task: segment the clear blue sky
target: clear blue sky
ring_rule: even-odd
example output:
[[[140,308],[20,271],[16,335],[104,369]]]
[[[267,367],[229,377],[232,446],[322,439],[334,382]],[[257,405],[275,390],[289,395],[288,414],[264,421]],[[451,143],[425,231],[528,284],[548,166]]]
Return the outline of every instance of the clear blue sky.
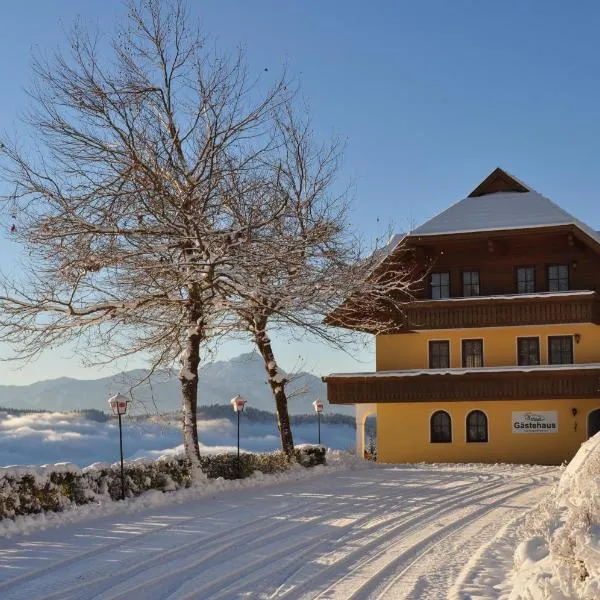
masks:
[[[497,165],[503,167],[599,230],[598,174],[600,157],[600,3],[591,1],[570,4],[555,0],[484,2],[477,0],[398,1],[344,1],[206,0],[190,2],[192,13],[201,18],[206,32],[222,50],[245,46],[251,68],[276,73],[285,62],[291,75],[297,76],[313,111],[315,128],[326,138],[334,131],[348,141],[341,182],[353,181],[355,202],[353,220],[369,237],[383,232],[390,223],[399,231],[429,218],[466,194]],[[62,44],[64,31],[78,15],[107,31],[124,12],[120,1],[24,0],[4,6],[0,42],[1,63],[0,129],[15,130],[17,113],[28,101],[23,89],[30,79],[30,58],[32,49],[51,50]],[[361,353],[362,364],[319,345],[275,342],[283,366],[291,368],[300,355],[306,367],[318,373],[373,368],[373,354],[368,350]],[[105,373],[83,368],[65,352],[45,358],[19,372],[0,363],[0,382],[18,383],[63,375],[93,377]],[[249,348],[237,342],[225,345],[219,356],[225,359]]]

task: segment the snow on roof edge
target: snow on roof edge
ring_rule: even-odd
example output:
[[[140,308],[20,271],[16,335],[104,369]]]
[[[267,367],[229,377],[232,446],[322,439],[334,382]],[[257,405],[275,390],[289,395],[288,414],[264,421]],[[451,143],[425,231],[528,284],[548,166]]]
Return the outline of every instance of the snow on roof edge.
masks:
[[[468,296],[452,297],[440,299],[435,299],[429,298],[418,300],[414,300],[413,303],[434,303],[445,302],[476,301],[499,300],[510,300],[515,299],[538,298],[561,297],[582,296],[595,295],[597,292],[593,290],[566,290],[568,291],[556,292],[515,293],[473,296]]]
[[[324,378],[326,380],[330,378],[349,378],[364,377],[385,378],[406,377],[422,375],[461,375],[473,373],[491,373],[514,372],[539,372],[569,370],[585,370],[600,369],[600,363],[587,363],[585,364],[538,365],[526,366],[517,366],[513,365],[497,367],[450,368],[446,369],[420,369],[398,370],[367,372],[345,373],[334,373],[329,375]]]
[[[527,229],[535,229],[549,227],[568,225],[578,225],[575,221],[568,222],[562,223],[542,224],[522,226],[523,225],[497,227],[481,228],[474,229],[454,230],[444,231],[440,232],[408,234],[408,237],[430,237],[442,235],[450,235],[462,233],[474,233],[490,231],[507,231]]]

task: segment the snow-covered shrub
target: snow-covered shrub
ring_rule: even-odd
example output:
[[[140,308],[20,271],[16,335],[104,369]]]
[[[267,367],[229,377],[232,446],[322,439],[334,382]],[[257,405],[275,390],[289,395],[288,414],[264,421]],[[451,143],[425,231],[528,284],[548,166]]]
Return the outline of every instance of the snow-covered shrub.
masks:
[[[80,498],[81,487],[73,482],[78,476],[71,471],[50,473],[43,468],[39,470],[33,469],[20,469],[2,474],[0,478],[0,518],[13,517],[18,515],[33,514],[48,511],[57,512],[74,502],[75,498]]]
[[[290,461],[282,451],[264,453],[241,453],[239,461],[236,454],[231,453],[227,454],[206,455],[201,457],[201,463],[202,469],[209,478],[235,479],[249,477],[253,472],[258,471],[267,474],[282,472],[290,468]],[[305,467],[312,467],[326,462],[326,448],[322,446],[302,445],[295,448],[295,459],[297,463]]]
[[[148,490],[171,491],[192,485],[189,464],[184,458],[162,458],[156,461],[148,461],[144,460],[128,462],[124,467],[124,481],[125,493],[127,497],[137,496]],[[93,496],[103,496],[107,495],[114,500],[120,499],[122,495],[120,471],[120,465],[93,465],[84,471],[83,478],[86,483],[86,488],[91,491]]]
[[[260,454],[248,453],[242,452],[238,461],[237,454],[229,453],[225,454],[207,455],[201,457],[201,466],[203,470],[209,478],[239,479],[249,477],[254,471],[259,471],[265,474],[269,474],[286,471],[290,465],[286,455],[282,452],[276,452]]]
[[[296,446],[295,451],[295,458],[298,463],[305,467],[312,467],[318,465],[324,465],[326,462],[326,455],[327,449],[321,445],[310,445],[307,444]]]
[[[72,505],[79,505],[102,500],[119,500],[122,496],[120,464],[111,465],[98,463],[81,470],[73,465],[53,465],[42,467],[8,468],[0,470],[0,519],[49,511],[59,512]],[[192,482],[190,465],[186,458],[170,457],[160,457],[157,461],[141,460],[126,462],[124,466],[124,485],[126,497],[135,497],[149,490],[170,491],[190,487]],[[248,477],[257,471],[267,474],[282,472],[290,468],[291,463],[283,452],[262,453],[242,453],[238,464],[237,454],[225,454],[207,455],[201,458],[202,469],[209,478],[235,479]],[[296,461],[306,467],[325,463],[325,448],[320,446],[304,446],[296,449]]]

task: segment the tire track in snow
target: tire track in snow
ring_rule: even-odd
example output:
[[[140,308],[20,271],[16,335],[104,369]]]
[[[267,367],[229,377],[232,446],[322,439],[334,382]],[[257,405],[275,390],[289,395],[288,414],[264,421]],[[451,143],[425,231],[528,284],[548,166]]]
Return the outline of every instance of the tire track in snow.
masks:
[[[533,486],[555,480],[555,468],[473,465],[464,467],[433,466],[395,467],[382,465],[370,471],[348,471],[236,494],[220,495],[218,508],[207,497],[199,502],[197,510],[187,504],[181,507],[160,507],[158,514],[124,517],[116,523],[130,536],[86,551],[0,584],[2,600],[27,598],[65,600],[138,600],[230,600],[234,598],[345,599],[404,598],[408,592],[412,598],[444,597],[452,581],[445,578],[436,596],[427,595],[432,582],[423,575],[431,561],[442,566],[452,564],[448,577],[455,578],[460,570],[455,566],[462,557],[449,555],[460,540],[489,521],[495,528],[500,520],[485,515],[499,515],[503,504],[526,493]],[[143,519],[179,518],[178,522],[157,527]],[[31,557],[26,550],[23,558],[47,559],[49,552],[32,550]],[[102,518],[100,523],[108,532],[117,525]],[[82,539],[83,549],[102,539]],[[151,530],[134,535],[135,528],[151,526]]]
[[[87,589],[86,598],[97,597],[108,584],[113,590],[120,583],[131,583],[131,574],[143,578],[143,573],[147,571],[155,573],[158,566],[166,569],[166,576],[171,577],[174,572],[184,572],[188,569],[168,569],[168,563],[181,565],[181,561],[199,549],[204,551],[211,542],[219,540],[219,546],[210,548],[210,551],[200,559],[193,559],[193,568],[196,569],[203,564],[211,561],[220,555],[246,544],[251,546],[289,536],[296,530],[306,529],[307,525],[316,526],[339,515],[343,516],[347,511],[347,507],[343,504],[336,510],[325,513],[321,516],[302,520],[307,514],[314,513],[315,506],[307,503],[285,508],[277,512],[267,514],[249,523],[239,525],[236,530],[221,532],[195,539],[187,544],[180,544],[169,550],[163,550],[148,559],[134,563],[131,567],[121,568],[107,581],[106,573],[103,569],[100,576],[40,597],[36,600],[48,600],[55,599],[66,600],[71,597],[79,599],[83,591]],[[283,518],[287,521],[301,520],[286,527],[278,525],[276,529],[262,536],[256,535],[264,530],[266,522]],[[201,520],[230,512],[231,507],[216,513],[205,515],[195,515],[192,520]],[[124,547],[129,551],[137,544],[140,536],[116,545]],[[95,559],[105,551],[115,551],[115,544],[110,544],[110,548],[105,547],[94,553]],[[147,577],[139,589],[148,587]],[[92,592],[88,590],[95,588],[101,588]],[[156,574],[152,580],[156,583]],[[321,504],[328,504],[325,499]],[[86,555],[83,560],[91,558]],[[156,533],[163,533],[163,529]]]
[[[436,515],[434,519],[422,523],[413,539],[403,539],[394,547],[387,547],[377,554],[375,560],[370,559],[358,565],[358,570],[366,569],[362,583],[357,584],[356,576],[348,583],[353,590],[350,594],[338,581],[329,595],[321,594],[316,598],[352,600],[380,600],[386,598],[404,598],[411,587],[402,585],[402,578],[429,553],[438,551],[440,544],[454,536],[459,532],[472,525],[473,521],[486,515],[508,500],[521,495],[527,491],[523,489],[523,484],[529,487],[545,482],[544,475],[548,469],[544,469],[530,476],[525,476],[504,481],[502,487],[508,487],[505,491],[497,490],[492,494],[477,494],[471,504],[461,503],[454,508],[466,509],[454,516],[455,510],[445,511],[443,515]],[[436,528],[436,522],[439,516],[453,516],[452,523]],[[491,503],[470,511],[474,503],[485,501],[493,499]],[[424,594],[426,590],[420,589],[415,598],[431,598]],[[531,479],[528,483],[517,484],[520,479]],[[446,554],[438,553],[444,560],[451,558]],[[371,569],[374,562],[378,563],[375,572]],[[446,598],[443,591],[439,598]],[[403,563],[408,561],[407,565],[403,567]],[[514,489],[515,483],[518,487]]]
[[[236,570],[230,570],[227,576],[218,581],[207,586],[198,586],[195,580],[187,581],[179,588],[175,597],[179,600],[188,600],[209,598],[213,600],[226,599],[243,596],[247,598],[252,597],[267,597],[262,592],[264,587],[274,587],[269,583],[281,576],[282,567],[281,563],[294,565],[306,558],[314,557],[323,546],[330,548],[333,537],[337,544],[344,543],[352,543],[356,538],[364,539],[364,530],[359,528],[373,520],[373,514],[369,514],[358,521],[347,525],[342,529],[348,532],[344,535],[339,536],[341,527],[327,535],[321,534],[314,543],[300,542],[303,552],[295,553],[296,547],[287,546],[283,549],[279,547],[271,554],[267,554],[259,560]],[[383,519],[382,523],[395,531],[403,524],[419,518],[422,513],[415,509],[402,519],[398,519],[396,515]],[[388,506],[384,509],[388,512],[402,503],[403,498],[394,498],[394,507]],[[378,502],[375,509],[375,513],[380,513],[384,507]],[[193,587],[193,591],[183,595],[184,588]],[[470,495],[473,491],[465,490],[462,495]],[[439,511],[439,504],[429,510]],[[429,483],[425,483],[415,487],[425,487]],[[224,582],[229,582],[228,586],[221,588]],[[380,542],[381,534],[375,541]],[[293,567],[292,571],[298,571],[297,567]],[[246,577],[247,573],[252,573],[251,577]],[[263,553],[265,548],[260,548]],[[415,517],[411,515],[418,513]]]
[[[404,520],[390,531],[386,531],[353,549],[340,559],[327,566],[320,564],[317,570],[313,564],[313,574],[304,575],[301,568],[295,577],[301,582],[295,585],[284,581],[270,598],[341,598],[347,600],[358,584],[352,578],[357,576],[358,571],[385,553],[380,547],[388,542],[389,538],[416,530],[421,531],[425,525],[446,515],[450,515],[458,509],[470,506],[475,502],[491,498],[498,494],[501,488],[513,485],[519,479],[530,478],[534,475],[525,475],[507,480],[503,478],[490,485],[480,485],[461,495],[455,494],[448,500],[441,503],[430,509],[426,509]],[[545,480],[544,474],[550,469],[543,469],[536,472],[532,484]],[[344,576],[336,578],[335,574],[343,568]],[[364,557],[370,550],[374,550],[373,556]],[[335,591],[340,588],[345,590],[338,596]],[[323,590],[322,585],[327,586],[332,579],[336,580]],[[281,588],[287,583],[286,590],[282,592]],[[356,532],[360,540],[361,532]],[[346,587],[344,582],[350,582]],[[406,538],[402,537],[400,543]]]
[[[473,519],[479,520],[493,512],[502,504],[509,500],[523,495],[523,489],[518,489],[502,496],[502,497],[488,505],[467,514],[451,525],[432,532],[406,551],[404,556],[399,556],[377,573],[377,577],[370,580],[366,586],[348,598],[348,600],[357,600],[361,598],[380,600],[387,598],[399,598],[400,591],[404,593],[414,589],[418,577],[412,578],[407,584],[405,581],[410,571],[416,567],[421,571],[421,564],[426,555],[436,553],[446,559],[449,555],[441,551],[440,546],[460,533],[473,526]],[[416,598],[428,597],[432,599],[436,596],[426,595],[426,590],[422,585],[416,593]],[[395,572],[397,565],[402,563],[406,557],[410,561],[401,571]],[[391,572],[391,581],[385,582]],[[415,597],[411,594],[406,596],[408,598]],[[384,580],[383,589],[380,579]]]
[[[518,537],[517,533],[520,526],[532,512],[538,510],[538,504],[547,492],[536,491],[533,500],[534,507],[524,512],[520,512],[513,516],[498,529],[490,539],[476,550],[463,566],[448,593],[448,600],[468,600],[474,597],[505,598],[510,594],[511,587],[507,582],[507,576],[513,568],[514,551],[518,542]]]
[[[96,598],[104,600],[114,600],[135,594],[137,597],[148,589],[156,590],[166,580],[168,589],[174,587],[170,581],[174,573],[183,578],[185,582],[177,588],[190,584],[194,588],[190,598],[216,598],[217,591],[232,579],[241,578],[248,574],[257,572],[266,565],[270,565],[291,554],[294,561],[300,556],[311,555],[316,547],[323,544],[325,539],[329,539],[343,531],[349,530],[371,520],[373,512],[378,510],[382,504],[373,498],[373,510],[358,518],[349,520],[345,525],[339,526],[328,536],[322,536],[322,526],[347,515],[347,507],[341,507],[336,510],[330,509],[319,518],[312,519],[307,523],[300,523],[287,530],[252,538],[248,540],[234,539],[227,548],[222,548],[201,558],[190,561],[185,566],[174,569],[168,569],[161,575],[154,574],[151,580],[146,579],[141,583],[108,596],[100,595]],[[214,559],[228,550],[235,545],[237,554],[251,556],[253,550],[260,546],[261,558],[253,560],[243,559],[244,566],[234,571],[229,569],[226,575],[215,579],[209,578],[205,569],[198,577],[202,579],[210,579],[209,583],[202,585],[196,582],[197,578],[185,579],[185,575],[197,573],[199,567],[213,561],[218,568],[222,566],[222,560],[214,561]],[[281,539],[288,539],[295,529],[302,532],[302,539],[295,543],[285,543],[283,551],[281,544],[276,544],[271,554],[265,550],[269,545]],[[167,594],[172,593],[173,589],[161,590],[161,598],[168,598]],[[305,512],[312,512],[315,508],[308,506]],[[365,511],[366,506],[360,506],[359,510]],[[314,535],[309,535],[312,531],[315,530]],[[177,597],[188,598],[187,595]],[[294,552],[301,549],[300,553]]]
[[[250,589],[256,595],[257,589],[248,586],[254,582],[267,581],[279,581],[279,586],[272,586],[268,597],[275,598],[299,598],[303,590],[313,594],[315,584],[320,580],[328,584],[332,575],[343,565],[351,565],[354,558],[361,558],[366,551],[377,548],[389,539],[394,538],[408,530],[421,526],[424,518],[428,516],[436,518],[442,513],[454,511],[457,506],[470,504],[475,496],[481,497],[484,492],[491,497],[497,493],[498,488],[507,485],[504,479],[494,478],[493,482],[488,482],[475,487],[467,485],[467,489],[459,493],[454,493],[451,498],[419,511],[413,511],[399,520],[395,514],[383,520],[368,537],[364,530],[355,525],[347,535],[337,540],[338,547],[345,544],[354,549],[346,554],[343,558],[325,565],[328,554],[320,554],[318,570],[313,563],[313,574],[306,574],[303,566],[294,568],[292,573],[284,574],[283,582],[277,556],[271,558],[271,572],[265,572],[249,581],[243,580],[237,586],[228,587],[231,598],[236,591],[241,593]],[[390,513],[390,507],[378,505],[377,513]],[[293,576],[302,582],[295,585],[288,583]],[[232,572],[232,578],[238,578],[239,572]],[[273,594],[273,587],[277,588]]]
[[[243,539],[236,539],[235,534],[231,541],[202,558],[189,559],[190,548],[176,548],[169,557],[170,561],[166,563],[164,551],[159,557],[155,557],[146,563],[137,563],[127,572],[120,571],[118,581],[123,580],[132,572],[136,574],[135,580],[142,579],[141,583],[132,586],[129,579],[124,588],[107,598],[127,597],[133,594],[137,596],[151,590],[155,593],[162,583],[170,580],[176,575],[183,578],[187,575],[194,575],[202,565],[206,569],[220,555],[234,548],[240,553],[244,553]],[[207,598],[214,590],[233,577],[238,578],[242,577],[251,570],[256,570],[267,564],[274,564],[286,554],[306,545],[307,541],[303,540],[296,546],[286,545],[284,555],[280,546],[270,555],[250,563],[246,562],[239,572],[230,571],[226,577],[212,580],[208,586],[195,586],[192,597]],[[104,575],[91,582],[83,583],[61,593],[44,596],[44,600],[56,599],[65,600],[71,597],[65,593],[77,593],[73,598],[79,598],[82,591],[94,586],[106,586]],[[318,525],[331,520],[337,515],[347,514],[347,507],[342,506],[333,513],[328,504],[328,511],[314,525]],[[273,536],[256,537],[252,535],[247,552],[251,554],[253,549],[260,546],[263,553],[263,544],[271,540]],[[380,499],[373,498],[373,512],[378,513],[381,509]],[[497,486],[498,477],[494,476],[486,479],[486,486]],[[466,490],[454,496],[455,499],[461,494],[472,494],[472,489],[465,484]],[[302,514],[313,511],[316,507],[304,506]],[[111,579],[109,584],[114,593],[119,586],[115,586],[115,580]],[[320,535],[315,543],[316,547],[323,544],[323,536]],[[187,555],[184,567],[179,559],[181,554]],[[289,537],[289,532],[277,533],[276,537]],[[306,529],[306,523],[297,525],[294,529]],[[105,598],[98,589],[94,598]],[[360,519],[361,522],[373,517],[371,513]],[[149,570],[153,571],[151,577],[144,577],[144,573]],[[206,541],[200,540],[196,545],[204,547]],[[347,528],[357,527],[357,522],[348,524]],[[160,597],[165,598],[168,591],[161,591]],[[156,565],[160,565],[161,574],[156,573]],[[418,485],[425,486],[432,483],[425,481]],[[337,528],[333,533],[338,534],[342,528]],[[393,502],[398,503],[402,500],[395,498]],[[174,562],[178,566],[168,567]],[[168,583],[166,587],[171,588],[172,584]],[[358,510],[365,509],[363,504]],[[268,515],[267,520],[275,516]],[[203,580],[207,572],[203,571]],[[435,506],[430,510],[438,510]],[[311,544],[311,552],[315,551]],[[295,518],[293,514],[288,518]],[[222,561],[217,562],[222,566]]]
[[[159,533],[183,531],[186,525],[200,520],[213,519],[232,511],[232,506],[227,506],[218,511],[201,514],[196,513],[188,517],[180,518],[177,522],[166,525],[161,525],[142,533],[137,533],[130,537],[125,537],[65,559],[54,562],[49,565],[0,583],[0,591],[5,592],[16,587],[33,581],[38,582],[40,578],[55,571],[86,561],[112,551],[116,552],[123,547],[131,547],[139,544],[147,538]],[[266,521],[285,517],[293,519],[301,517],[311,511],[311,507],[301,504],[291,507],[287,506],[275,512],[266,514],[240,524],[237,529],[237,534],[243,533],[245,529],[258,526],[259,531]],[[206,535],[200,539],[185,545],[178,545],[175,550],[180,551],[184,549],[189,550],[196,546],[223,539],[229,534],[220,532]],[[258,498],[251,505],[263,512],[264,498]],[[116,532],[126,536],[127,530]],[[158,509],[163,512],[168,508],[163,506]],[[107,517],[101,517],[97,520],[105,521]],[[165,557],[165,551],[160,555]],[[104,571],[103,578],[107,577]],[[160,520],[160,515],[155,517]],[[59,592],[55,595],[60,597]],[[262,487],[262,491],[267,489]],[[64,589],[60,593],[64,593]]]

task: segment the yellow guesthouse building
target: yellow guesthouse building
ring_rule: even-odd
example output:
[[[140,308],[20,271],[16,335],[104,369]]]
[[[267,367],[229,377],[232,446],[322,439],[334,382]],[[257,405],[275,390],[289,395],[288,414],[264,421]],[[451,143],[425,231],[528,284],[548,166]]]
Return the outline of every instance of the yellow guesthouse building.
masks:
[[[356,405],[357,453],[364,452],[364,421],[369,414],[377,417],[377,459],[382,462],[497,462],[558,464],[573,457],[581,443],[600,429],[600,234],[502,169],[495,169],[471,194],[402,238],[389,252],[405,253],[409,249],[423,276],[420,284],[390,333],[376,336],[376,372],[366,373],[339,373],[326,376],[329,403]]]

